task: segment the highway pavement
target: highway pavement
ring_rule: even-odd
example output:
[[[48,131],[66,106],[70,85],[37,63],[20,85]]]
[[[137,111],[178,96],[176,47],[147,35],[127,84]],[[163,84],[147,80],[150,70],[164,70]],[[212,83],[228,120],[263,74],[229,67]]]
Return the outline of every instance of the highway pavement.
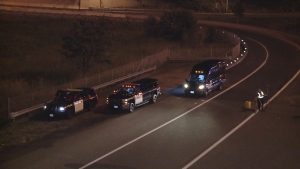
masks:
[[[293,76],[300,68],[299,42],[291,43],[279,39],[266,36],[261,32],[230,28],[226,27],[229,31],[236,33],[246,41],[249,47],[249,52],[245,60],[227,72],[227,82],[222,91],[214,91],[207,97],[198,97],[184,96],[182,85],[193,63],[177,62],[172,62],[165,64],[169,71],[157,70],[148,76],[159,79],[163,93],[155,104],[148,104],[136,109],[134,113],[126,113],[112,117],[88,127],[70,134],[43,139],[29,151],[15,150],[21,153],[11,152],[17,154],[0,164],[0,169],[13,169],[17,168],[28,169],[65,169],[86,168],[93,169],[112,168],[116,169],[147,168],[151,169],[182,168],[230,169],[251,168],[300,168],[300,103],[299,76],[271,102],[267,106],[265,111],[257,112],[255,107],[247,110],[244,106],[244,102],[253,100],[259,87],[268,94],[268,98],[272,98]],[[166,82],[168,77],[177,79],[171,84]],[[177,71],[182,71],[178,77]],[[101,114],[106,117],[110,114]]]
[[[267,106],[265,111],[255,113],[255,108],[251,109],[244,108],[244,102],[248,100],[252,101],[259,87],[266,92],[268,84],[268,97],[272,98],[298,70],[300,66],[299,49],[280,40],[254,33],[244,32],[240,30],[233,30],[246,40],[249,46],[249,53],[245,60],[227,72],[227,81],[224,90],[212,92],[208,97],[191,97],[183,95],[183,91],[181,85],[185,77],[178,77],[177,85],[165,83],[164,79],[169,76],[173,77],[177,75],[172,70],[172,65],[177,63],[168,63],[169,71],[162,71],[158,70],[149,76],[158,78],[161,82],[163,93],[156,104],[148,104],[136,109],[134,113],[127,113],[96,124],[91,127],[81,130],[70,135],[53,138],[46,140],[35,148],[12,158],[0,165],[1,169],[20,168],[27,169],[54,168],[197,168],[299,168],[300,137],[299,77],[280,94]],[[185,70],[187,74],[191,64],[180,63],[187,66]],[[235,128],[234,132],[230,133]]]

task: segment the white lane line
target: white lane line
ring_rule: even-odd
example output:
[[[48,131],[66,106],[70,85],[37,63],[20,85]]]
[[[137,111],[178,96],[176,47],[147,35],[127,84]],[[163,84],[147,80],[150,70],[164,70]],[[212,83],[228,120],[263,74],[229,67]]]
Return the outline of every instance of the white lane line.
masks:
[[[219,140],[202,153],[189,163],[181,169],[186,169],[193,165],[195,163],[199,160],[209,152],[222,142],[237,130],[242,126],[249,120],[253,117],[254,117],[258,110],[256,110],[254,114],[251,115],[241,123],[224,136]],[[254,41],[259,44],[265,49],[266,53],[266,57],[262,64],[254,71],[250,74],[235,84],[229,88],[228,89],[228,90],[242,82],[248,78],[255,73],[265,65],[268,59],[269,55],[267,48],[264,45],[257,41],[253,39],[247,38],[249,39],[253,41]]]
[[[181,169],[186,169],[193,165],[195,163],[199,160],[205,155],[222,142],[237,130],[253,117],[254,117],[258,110],[256,110],[255,113],[250,116],[241,123],[236,127],[233,129],[219,140],[206,150],[193,160],[188,164]],[[300,68],[297,73],[282,87],[279,91],[277,91],[275,95],[271,98],[263,105],[264,107],[268,104],[275,98],[291,83],[300,73]],[[268,58],[268,54],[267,52],[267,56]],[[260,44],[263,46],[265,45]],[[264,48],[266,49],[265,46]]]
[[[297,73],[282,87],[274,96],[267,101],[268,102],[263,105],[266,106],[268,104],[274,99],[288,86],[300,73],[300,68]]]
[[[241,123],[228,133],[215,143],[210,147],[207,149],[193,160],[181,169],[186,169],[193,165],[195,163],[199,160],[209,152],[222,142],[237,130],[242,126],[255,115],[258,111],[257,109],[254,114],[251,115]]]
[[[262,67],[264,66],[268,58],[268,52],[265,46],[262,44],[256,41],[256,43],[259,43],[265,49],[266,53],[266,58],[262,64],[254,71],[248,75],[238,82],[226,89],[209,99],[200,104],[189,110],[169,121],[146,133],[138,137],[119,147],[98,158],[79,168],[80,169],[84,169],[99,161],[112,154],[122,149],[139,140],[156,131],[171,123],[180,118],[188,114],[194,110],[205,104],[210,101],[221,95],[239,84],[251,76],[256,72]],[[254,41],[256,40],[252,39],[250,40]],[[249,37],[248,39],[250,39]]]
[[[258,111],[257,109],[255,112],[255,113],[250,116],[241,123],[236,127],[233,129],[219,140],[210,147],[197,157],[188,164],[181,169],[186,169],[193,165],[195,163],[199,160],[209,152],[222,142],[237,130],[253,117],[255,116]],[[268,104],[275,98],[291,83],[300,73],[300,68],[297,73],[279,90],[268,102],[263,105],[266,106]]]

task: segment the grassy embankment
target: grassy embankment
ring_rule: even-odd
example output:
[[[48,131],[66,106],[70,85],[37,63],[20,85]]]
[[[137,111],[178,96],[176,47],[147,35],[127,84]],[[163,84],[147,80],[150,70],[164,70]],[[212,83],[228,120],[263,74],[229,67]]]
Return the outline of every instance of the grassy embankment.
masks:
[[[72,16],[28,14],[23,14],[1,13],[0,18],[0,36],[1,40],[0,45],[2,48],[0,51],[1,58],[0,63],[0,80],[1,78],[0,89],[1,94],[0,101],[0,121],[7,119],[8,97],[11,97],[10,106],[20,107],[19,103],[14,102],[13,97],[44,89],[75,80],[84,78],[80,71],[71,61],[66,59],[62,54],[62,38],[75,22],[83,18],[79,16]],[[102,63],[98,64],[94,63],[87,76],[119,66],[142,58],[148,55],[156,53],[164,49],[177,45],[160,38],[149,37],[145,32],[143,24],[126,21],[113,21],[115,30],[114,29],[113,43],[110,50],[105,54],[110,57],[111,63]],[[224,43],[226,49],[231,47],[229,43]],[[32,98],[25,98],[30,100]]]
[[[49,82],[60,83],[73,79],[78,71],[60,53],[62,41],[61,37],[69,28],[72,23],[75,22],[76,18],[61,17],[57,18],[49,17],[21,15],[11,16],[1,13],[0,20],[1,55],[0,69],[1,73],[1,96],[0,103],[6,103],[6,97],[10,95],[20,94],[20,92],[29,90],[34,84],[28,86],[28,80],[32,79],[38,81],[40,85],[43,84],[47,86]],[[71,120],[55,121],[48,123],[42,120],[36,120],[20,119],[16,122],[2,126],[0,132],[1,138],[0,143],[2,144],[0,149],[16,145],[25,144],[44,137],[50,134],[61,130],[65,130],[70,127],[79,125],[89,124],[93,121],[99,122],[99,115],[92,113],[86,113],[77,118]],[[134,59],[133,57],[140,57],[146,54],[159,51],[169,44],[162,40],[146,39],[141,31],[139,26],[134,26],[129,29],[137,35],[124,35],[119,37],[114,45],[115,48],[110,51],[110,55],[121,56],[120,59],[127,57]],[[239,23],[264,27],[299,35],[299,17],[264,17],[260,18],[247,16],[240,19]],[[207,16],[202,16],[202,19],[215,20],[236,23],[236,18],[233,16],[214,16],[211,15]],[[98,67],[105,69],[112,66],[104,64]],[[3,107],[0,112],[4,111]]]

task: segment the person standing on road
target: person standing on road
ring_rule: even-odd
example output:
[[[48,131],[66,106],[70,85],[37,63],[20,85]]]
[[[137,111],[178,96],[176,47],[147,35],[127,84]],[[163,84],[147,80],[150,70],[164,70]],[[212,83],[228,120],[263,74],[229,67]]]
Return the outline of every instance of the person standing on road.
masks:
[[[260,110],[264,110],[263,106],[264,104],[264,99],[265,95],[263,91],[260,89],[258,89],[257,96],[257,101],[258,109]]]

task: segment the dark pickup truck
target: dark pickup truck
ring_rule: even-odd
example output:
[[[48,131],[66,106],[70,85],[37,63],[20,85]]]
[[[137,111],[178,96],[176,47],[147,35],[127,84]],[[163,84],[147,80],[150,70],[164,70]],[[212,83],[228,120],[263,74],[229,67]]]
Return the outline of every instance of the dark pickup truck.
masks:
[[[161,93],[160,91],[160,87],[157,79],[149,78],[145,78],[134,82],[122,84],[121,87],[112,94],[107,97],[107,104],[109,109],[125,110],[129,110],[129,112],[133,112],[135,108],[150,102],[150,103],[154,103],[156,102],[158,97]]]

